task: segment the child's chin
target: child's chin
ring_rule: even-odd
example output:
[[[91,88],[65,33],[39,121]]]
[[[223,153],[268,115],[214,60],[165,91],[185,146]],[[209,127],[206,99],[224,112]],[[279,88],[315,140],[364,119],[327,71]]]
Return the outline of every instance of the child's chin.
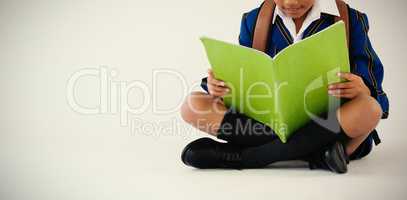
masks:
[[[296,18],[301,18],[305,13],[287,13],[285,14],[291,18],[298,19]]]
[[[291,18],[295,18],[294,19],[303,17],[306,13],[306,11],[304,11],[301,9],[302,10],[292,11],[284,10],[284,14]]]

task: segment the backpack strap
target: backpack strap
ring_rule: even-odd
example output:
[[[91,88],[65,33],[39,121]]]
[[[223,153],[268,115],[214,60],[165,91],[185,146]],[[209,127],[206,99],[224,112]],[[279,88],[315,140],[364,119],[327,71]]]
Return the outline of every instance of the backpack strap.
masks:
[[[335,22],[337,22],[341,20],[345,23],[346,30],[346,34],[348,47],[350,47],[350,41],[349,18],[349,14],[348,5],[342,0],[336,0],[336,2],[340,15],[340,17],[335,17]]]
[[[263,52],[266,52],[266,50],[268,42],[270,28],[272,24],[272,21],[274,14],[275,5],[274,0],[265,0],[261,7],[260,8],[257,19],[254,31],[252,48],[256,49]]]
[[[263,52],[266,52],[267,44],[268,44],[269,34],[270,28],[272,24],[272,20],[274,15],[274,11],[276,6],[273,0],[265,0],[260,8],[254,30],[252,48],[256,49]],[[341,20],[345,22],[347,40],[348,48],[350,45],[349,22],[349,14],[348,5],[344,1],[340,0],[335,0],[341,17],[335,17],[335,23]]]
[[[376,146],[380,144],[381,142],[381,140],[376,130],[373,130],[370,134],[370,135],[372,138]]]

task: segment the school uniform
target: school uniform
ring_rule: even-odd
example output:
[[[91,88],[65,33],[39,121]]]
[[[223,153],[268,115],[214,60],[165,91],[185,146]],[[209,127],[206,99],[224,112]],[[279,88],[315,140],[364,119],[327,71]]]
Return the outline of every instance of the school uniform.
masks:
[[[350,45],[349,50],[351,72],[361,77],[370,90],[371,94],[379,103],[383,111],[382,119],[387,119],[389,110],[389,104],[387,96],[382,87],[383,75],[383,66],[379,58],[372,47],[368,34],[369,26],[367,15],[361,12],[349,7],[349,30],[350,34],[349,41]],[[296,33],[295,25],[292,19],[287,17],[277,6],[275,10],[270,31],[266,52],[269,56],[273,57],[288,46],[323,30],[331,25],[335,22],[335,16],[339,16],[339,11],[334,0],[316,0],[312,8],[309,12],[300,31]],[[248,47],[252,47],[254,28],[256,24],[259,8],[244,14],[241,22],[241,26],[239,38],[239,44]],[[375,130],[360,146],[349,159],[359,159],[371,152],[373,140],[377,145],[380,141]],[[206,81],[204,78],[201,87],[207,91]]]

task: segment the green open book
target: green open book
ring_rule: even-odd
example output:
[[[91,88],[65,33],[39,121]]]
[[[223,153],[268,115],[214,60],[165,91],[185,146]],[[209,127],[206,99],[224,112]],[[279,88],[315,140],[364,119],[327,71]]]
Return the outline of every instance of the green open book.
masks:
[[[284,143],[298,129],[314,118],[329,110],[335,110],[339,105],[339,99],[328,96],[328,84],[344,81],[335,75],[339,72],[349,72],[349,61],[346,37],[345,26],[343,22],[338,22],[326,29],[286,48],[273,58],[264,53],[257,50],[204,37],[201,38],[216,79],[223,80],[232,92],[223,98],[228,107],[232,107],[238,111],[271,127]]]

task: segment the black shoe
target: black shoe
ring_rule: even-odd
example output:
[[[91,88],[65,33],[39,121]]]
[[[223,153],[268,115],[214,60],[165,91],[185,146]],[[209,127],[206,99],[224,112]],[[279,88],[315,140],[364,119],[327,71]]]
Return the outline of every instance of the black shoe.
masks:
[[[201,138],[194,141],[187,145],[182,152],[181,158],[183,163],[189,166],[202,169],[220,168],[239,169],[241,168],[241,151],[238,147],[231,145],[227,143],[221,143],[209,138]]]
[[[335,142],[334,144],[330,146],[322,152],[318,154],[316,158],[312,159],[313,160],[309,162],[311,170],[312,169],[326,169],[339,174],[343,174],[347,172],[347,165],[349,162],[343,145],[339,142]]]

